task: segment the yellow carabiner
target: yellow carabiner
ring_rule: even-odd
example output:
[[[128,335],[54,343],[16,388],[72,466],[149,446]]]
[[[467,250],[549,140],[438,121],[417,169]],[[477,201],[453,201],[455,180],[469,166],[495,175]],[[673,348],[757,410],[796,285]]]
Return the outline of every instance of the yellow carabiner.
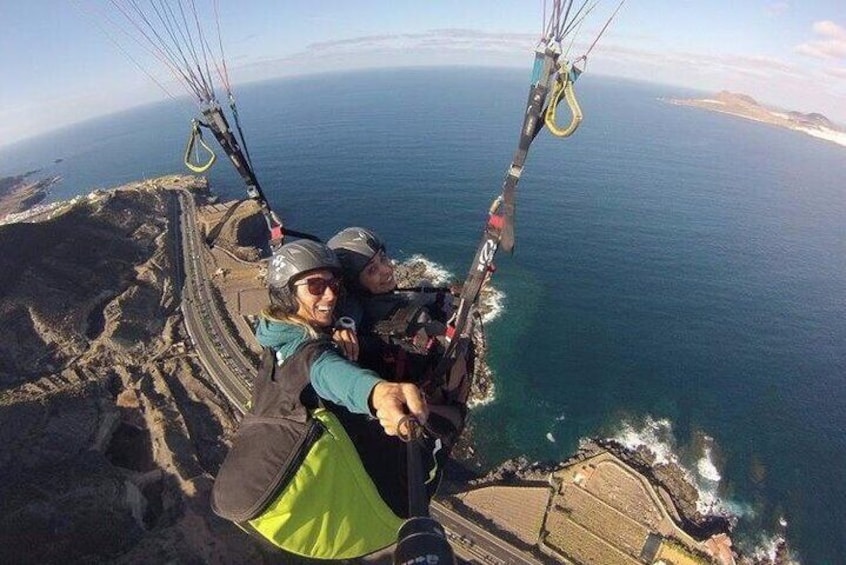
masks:
[[[573,84],[575,79],[571,74],[571,69],[563,64],[554,83],[550,102],[545,113],[545,124],[552,134],[559,137],[567,137],[573,134],[580,124],[583,118],[582,111],[576,98]],[[558,127],[556,120],[556,110],[561,101],[562,94],[564,96],[570,109],[572,117],[571,121],[568,126],[562,129]]]
[[[213,165],[216,159],[216,155],[208,144],[204,140],[197,120],[192,120],[192,130],[184,154],[184,163],[188,169],[196,173],[204,173]],[[190,161],[193,152],[195,157],[199,157],[200,147],[208,153],[209,157],[207,163],[196,163]],[[199,141],[199,146],[196,145]]]

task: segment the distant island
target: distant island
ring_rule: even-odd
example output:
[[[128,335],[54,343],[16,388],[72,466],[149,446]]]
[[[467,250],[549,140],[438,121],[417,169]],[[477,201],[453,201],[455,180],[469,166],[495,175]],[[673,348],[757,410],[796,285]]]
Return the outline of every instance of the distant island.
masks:
[[[803,113],[795,111],[789,111],[763,105],[747,95],[725,91],[721,91],[712,97],[699,99],[676,99],[672,98],[664,99],[668,103],[681,106],[689,106],[732,115],[797,131],[841,145],[846,146],[846,129],[839,126],[820,113]]]

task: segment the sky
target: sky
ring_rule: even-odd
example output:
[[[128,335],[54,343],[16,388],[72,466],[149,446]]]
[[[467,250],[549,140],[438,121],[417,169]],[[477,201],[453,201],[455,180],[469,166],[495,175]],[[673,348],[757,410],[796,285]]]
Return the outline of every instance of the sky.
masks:
[[[821,113],[846,126],[846,0],[628,0],[588,57],[588,72],[715,92],[725,90],[751,95],[761,102],[792,110]],[[284,76],[379,67],[450,65],[475,65],[531,68],[532,50],[542,31],[544,0],[353,0],[194,0],[203,15],[203,29],[217,41],[214,6],[217,2],[222,42],[232,86]],[[125,32],[130,28],[113,4],[106,0],[0,0],[0,147],[89,118],[166,98],[185,94],[159,62]],[[581,56],[600,30],[619,0],[601,0],[579,28],[570,53]]]

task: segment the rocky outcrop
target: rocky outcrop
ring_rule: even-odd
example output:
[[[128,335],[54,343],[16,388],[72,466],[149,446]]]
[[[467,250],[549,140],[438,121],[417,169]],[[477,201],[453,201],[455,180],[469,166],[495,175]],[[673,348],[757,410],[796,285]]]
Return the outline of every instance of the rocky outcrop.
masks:
[[[476,358],[475,369],[469,398],[471,406],[492,400],[494,388],[493,374],[486,360],[487,356],[487,346],[484,325],[476,323],[473,327],[473,340]],[[460,285],[454,282],[444,283],[438,281],[439,274],[433,271],[430,264],[424,260],[417,258],[412,258],[397,265],[395,276],[399,288],[411,288],[419,286],[433,286],[434,282],[445,284],[450,287],[456,296],[460,291]],[[477,309],[480,316],[484,316],[491,311],[492,291],[491,286],[487,286],[482,289]]]
[[[512,484],[526,482],[546,481],[550,474],[564,467],[592,457],[604,451],[612,453],[650,481],[656,489],[668,493],[681,521],[679,525],[693,537],[702,540],[717,534],[730,532],[734,525],[733,517],[726,515],[703,515],[697,510],[698,490],[689,480],[689,474],[677,464],[657,463],[654,454],[644,446],[632,451],[616,441],[608,439],[594,439],[583,443],[575,454],[563,462],[532,462],[525,458],[512,459],[501,464],[481,478],[470,481],[470,485],[477,486],[492,484]]]

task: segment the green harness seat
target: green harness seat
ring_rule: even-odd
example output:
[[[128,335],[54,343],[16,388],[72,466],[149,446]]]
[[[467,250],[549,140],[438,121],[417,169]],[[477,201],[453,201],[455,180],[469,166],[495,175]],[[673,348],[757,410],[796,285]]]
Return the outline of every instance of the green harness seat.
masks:
[[[266,349],[254,387],[251,408],[245,416],[215,480],[210,502],[216,513],[283,550],[304,557],[320,559],[351,559],[377,551],[394,543],[402,522],[381,497],[346,430],[332,410],[345,410],[336,406],[323,405],[309,384],[308,375],[312,361],[329,346],[324,339],[306,343],[279,366],[271,349]],[[344,422],[369,426],[367,417],[345,412]]]
[[[330,411],[321,408],[312,412],[312,416],[325,430],[313,444],[289,483],[281,490],[264,512],[248,522],[251,528],[279,547],[298,555],[314,558],[338,559],[359,557],[389,546],[396,541],[397,532],[403,521],[393,513],[381,498],[342,425]]]

